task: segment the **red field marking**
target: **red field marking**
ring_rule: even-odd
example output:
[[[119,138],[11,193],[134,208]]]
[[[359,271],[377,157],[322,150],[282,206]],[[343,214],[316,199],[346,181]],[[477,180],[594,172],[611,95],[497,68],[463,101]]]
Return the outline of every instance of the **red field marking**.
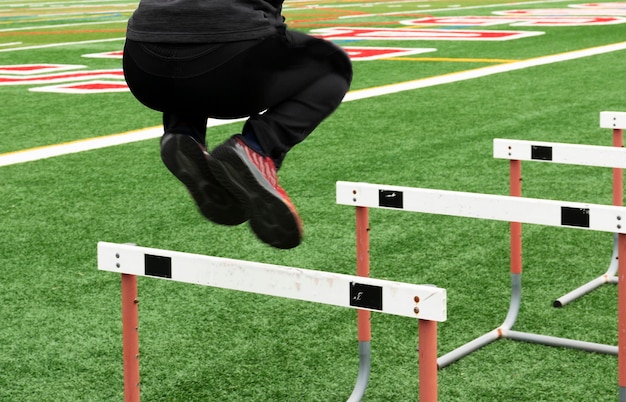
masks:
[[[389,25],[397,26],[399,23],[398,21],[394,21],[380,22],[381,21],[373,22],[366,22],[362,21],[351,23],[343,21],[340,23],[345,27],[352,27],[350,26],[359,27],[365,27],[372,26],[376,27],[380,26]],[[337,26],[337,24],[333,19],[333,22],[324,23],[322,22],[308,23],[304,23],[298,24],[294,26],[290,24],[290,27],[294,28],[308,28],[312,29],[317,28],[332,28]]]
[[[530,16],[526,17],[508,16],[461,16],[457,17],[433,17],[401,21],[403,25],[414,25],[419,26],[423,25],[466,26],[490,26],[499,25],[522,26],[580,26],[609,25],[626,23],[626,19],[622,17],[592,16]]]
[[[360,61],[375,60],[385,58],[406,56],[409,55],[418,54],[437,51],[433,48],[401,48],[379,47],[342,47],[353,61]]]
[[[576,8],[584,8],[603,9],[626,8],[626,2],[606,3],[595,3],[579,4],[575,4],[569,5],[569,7]]]
[[[94,94],[101,93],[122,92],[126,92],[129,90],[127,84],[124,82],[119,82],[95,80],[86,82],[50,86],[31,88],[28,91],[39,92],[46,92],[72,94]]]
[[[14,85],[37,84],[41,84],[83,80],[97,78],[104,78],[123,79],[124,77],[122,69],[111,69],[109,70],[97,70],[77,72],[69,72],[65,73],[30,76],[0,76],[0,85]]]
[[[467,30],[435,29],[414,29],[392,28],[368,28],[334,27],[336,28],[321,29],[315,30],[315,35],[328,40],[465,40],[498,41],[510,40],[545,34],[543,32],[533,31],[499,31],[493,30],[489,31]]]
[[[89,58],[108,58],[121,59],[123,56],[123,50],[118,50],[120,51],[115,51],[99,53],[86,54],[82,55],[82,57]]]
[[[596,9],[588,8],[564,8],[560,9],[555,8],[551,9],[542,9],[512,10],[497,11],[493,14],[511,16],[609,16],[613,17],[618,16],[626,16],[626,8],[618,8],[612,9],[600,8]]]

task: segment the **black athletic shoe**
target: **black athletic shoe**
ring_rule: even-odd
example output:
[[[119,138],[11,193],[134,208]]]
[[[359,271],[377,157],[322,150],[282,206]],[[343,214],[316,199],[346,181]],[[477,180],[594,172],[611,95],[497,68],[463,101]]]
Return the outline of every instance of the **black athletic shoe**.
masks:
[[[219,183],[211,172],[210,165],[218,163],[208,153],[203,145],[196,141],[193,137],[187,135],[167,133],[161,138],[161,159],[173,175],[185,185],[203,215],[209,220],[215,223],[225,225],[237,225],[245,222],[248,218],[245,207],[232,194]]]
[[[222,169],[211,168],[215,176],[225,188],[235,194],[242,203],[246,204],[249,209],[249,223],[252,230],[260,240],[276,248],[287,249],[298,246],[302,239],[302,223],[297,211],[287,194],[278,183],[275,166],[271,158],[261,155],[246,145],[241,136],[235,135],[223,144],[215,148],[211,153],[214,158],[222,163]]]

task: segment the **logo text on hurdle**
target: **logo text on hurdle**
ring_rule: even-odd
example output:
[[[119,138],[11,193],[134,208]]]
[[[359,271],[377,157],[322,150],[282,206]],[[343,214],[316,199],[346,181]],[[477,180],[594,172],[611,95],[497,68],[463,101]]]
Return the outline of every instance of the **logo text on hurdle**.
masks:
[[[394,208],[403,209],[403,192],[401,191],[383,190],[379,190],[379,206],[382,207]]]
[[[359,307],[381,311],[383,310],[382,299],[383,288],[379,286],[376,286],[351,282],[350,285],[350,306]]]

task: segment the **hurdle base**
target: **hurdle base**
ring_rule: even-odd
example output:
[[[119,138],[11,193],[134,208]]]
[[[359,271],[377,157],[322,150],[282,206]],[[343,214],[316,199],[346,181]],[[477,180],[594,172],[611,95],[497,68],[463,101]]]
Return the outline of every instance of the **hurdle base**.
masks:
[[[437,365],[439,369],[441,369],[455,362],[481,348],[501,338],[501,332],[499,328],[487,333],[443,355],[437,359]]]
[[[609,284],[618,284],[618,276],[609,276],[607,273],[601,276],[596,278],[564,295],[557,299],[553,303],[553,307],[558,308],[562,307],[579,298],[604,285]]]
[[[509,310],[501,326],[451,351],[437,359],[438,368],[443,368],[485,346],[499,339],[507,339],[542,344],[547,346],[572,348],[592,352],[617,355],[618,347],[614,346],[551,336],[518,331],[513,330],[521,304],[522,274],[511,273],[511,294]]]
[[[519,331],[509,330],[502,328],[497,328],[451,351],[437,359],[438,368],[441,369],[455,362],[481,348],[500,339],[507,339],[545,345],[555,347],[563,347],[597,353],[614,355],[618,356],[618,347],[610,345],[551,336]]]
[[[619,262],[618,259],[618,235],[614,233],[613,250],[611,260],[606,272],[602,275],[575,289],[557,299],[553,303],[553,307],[561,307],[587,294],[605,284],[618,284],[618,279],[617,275]]]

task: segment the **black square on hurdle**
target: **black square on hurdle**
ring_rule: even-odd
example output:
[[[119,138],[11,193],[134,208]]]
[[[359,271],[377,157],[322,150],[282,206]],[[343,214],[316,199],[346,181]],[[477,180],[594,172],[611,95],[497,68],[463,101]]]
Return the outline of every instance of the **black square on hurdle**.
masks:
[[[403,191],[379,190],[379,206],[382,207],[394,208],[403,209]]]
[[[550,146],[542,146],[535,145],[531,146],[531,159],[536,160],[542,160],[551,161],[553,158],[553,148]]]
[[[350,285],[350,306],[366,308],[381,311],[383,310],[382,300],[383,288],[380,286],[370,285],[351,282]]]
[[[145,254],[145,275],[149,276],[172,279],[171,258],[169,257],[159,256],[147,254]]]
[[[588,228],[590,227],[590,212],[588,208],[583,208],[561,207],[561,226],[568,226]]]

